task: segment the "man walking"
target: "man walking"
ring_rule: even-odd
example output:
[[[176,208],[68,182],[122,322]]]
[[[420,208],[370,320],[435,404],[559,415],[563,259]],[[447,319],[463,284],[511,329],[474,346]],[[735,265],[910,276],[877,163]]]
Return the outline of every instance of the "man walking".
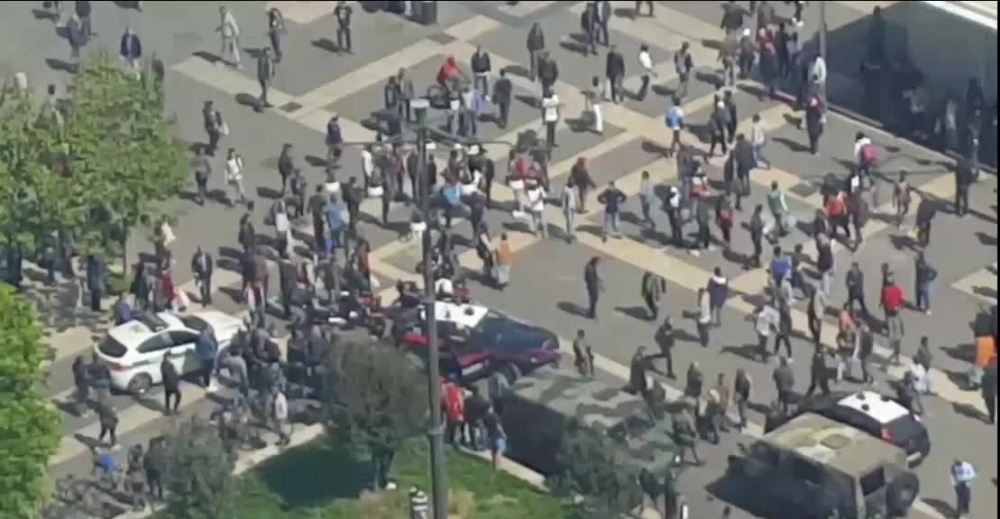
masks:
[[[929,316],[931,315],[931,285],[938,275],[937,270],[929,264],[923,251],[919,251],[917,257],[915,268],[916,292],[916,304],[917,308],[923,311]]]
[[[212,256],[208,253],[204,252],[199,245],[191,261],[191,270],[194,276],[196,284],[199,290],[201,305],[206,307],[212,304],[212,284],[211,280],[214,268],[214,264]]]
[[[761,165],[766,169],[771,169],[771,164],[764,154],[764,148],[767,142],[767,128],[761,118],[760,114],[755,114],[752,119],[751,140],[752,147],[756,164]]]
[[[734,381],[733,397],[735,401],[739,422],[738,427],[742,430],[747,427],[747,423],[746,412],[749,405],[752,393],[752,379],[743,368],[738,368]]]
[[[576,241],[575,230],[575,219],[579,209],[579,200],[576,187],[573,178],[571,177],[562,191],[561,206],[565,222],[565,238],[568,244]]]
[[[508,123],[512,92],[512,84],[509,78],[506,77],[506,69],[500,69],[498,78],[495,82],[493,88],[492,102],[497,106],[498,112],[497,123],[501,128],[506,129]]]
[[[160,371],[164,390],[164,403],[165,415],[177,414],[182,397],[179,389],[180,377],[176,368],[170,358],[170,352],[164,354],[160,367]],[[171,407],[171,401],[173,401],[173,405]]]
[[[708,280],[707,291],[709,295],[710,305],[713,324],[717,327],[721,327],[721,311],[728,297],[728,279],[723,275],[720,267],[714,267],[713,276]]]
[[[667,377],[671,379],[677,379],[674,371],[672,351],[675,345],[675,335],[671,317],[668,315],[655,333],[654,338],[660,350],[659,356],[665,360],[665,372]]]
[[[742,133],[737,136],[733,152],[733,156],[735,160],[736,178],[736,185],[731,189],[735,194],[735,208],[742,212],[742,197],[750,197],[750,189],[751,183],[749,177],[752,170],[758,166],[758,153],[756,148]]]
[[[955,519],[962,519],[968,517],[971,512],[971,485],[977,475],[973,465],[969,462],[956,459],[953,463],[950,470],[951,474],[951,479],[956,495]]]
[[[687,95],[691,72],[693,69],[693,59],[691,55],[689,42],[684,42],[678,51],[674,56],[674,64],[678,79],[678,86],[674,93],[674,97],[679,100],[683,100]]]
[[[138,36],[130,27],[126,27],[125,31],[120,40],[119,49],[120,56],[131,71],[136,73],[140,71],[140,60],[142,56],[142,47],[141,42]]]
[[[603,228],[602,241],[606,242],[610,230],[616,238],[620,237],[619,230],[620,206],[626,201],[626,195],[615,186],[615,181],[610,181],[608,187],[598,198],[598,202],[604,204],[605,210]]]
[[[672,157],[683,145],[681,141],[681,133],[684,128],[684,111],[681,105],[681,99],[675,93],[671,106],[667,111],[665,115],[665,123],[668,129],[672,131],[671,145],[667,153],[668,158]]]
[[[334,14],[337,24],[336,36],[338,52],[343,52],[352,53],[351,24],[351,18],[353,11],[352,7],[348,5],[346,1],[340,0],[334,10]]]
[[[755,206],[754,211],[749,223],[749,230],[753,247],[753,254],[751,258],[749,267],[758,268],[761,266],[761,260],[765,225],[763,217],[763,205],[759,204]]]
[[[597,320],[597,306],[600,292],[604,291],[603,281],[600,276],[598,270],[600,259],[599,257],[593,257],[587,263],[584,270],[584,280],[588,298],[588,303],[587,318]]]
[[[781,356],[779,367],[774,370],[773,377],[778,395],[778,402],[783,413],[787,415],[790,411],[793,398],[793,393],[795,381],[794,373],[790,365],[789,357]]]
[[[971,160],[965,157],[961,157],[955,167],[956,185],[956,190],[954,208],[955,214],[960,217],[964,217],[969,211],[969,192],[971,184],[975,182],[976,173]]]
[[[275,68],[273,59],[270,48],[265,47],[257,59],[257,76],[261,89],[261,93],[259,99],[259,108],[267,108],[272,106],[268,100],[267,96],[268,90],[273,80],[275,73]]]
[[[220,23],[215,31],[220,33],[221,38],[220,63],[228,63],[237,68],[241,68],[240,48],[240,29],[234,16],[227,6],[222,6],[219,8],[220,14]]]
[[[540,53],[545,50],[545,42],[544,35],[540,23],[534,22],[529,32],[527,39],[527,47],[529,54],[529,70],[530,78],[533,82],[538,74]]]
[[[86,260],[86,281],[87,289],[90,295],[90,307],[92,312],[102,312],[101,304],[104,289],[106,285],[106,271],[103,260],[93,254],[88,254]]]
[[[218,353],[218,344],[215,337],[214,332],[211,327],[206,327],[199,335],[195,345],[195,349],[201,363],[201,379],[204,389],[209,392],[213,392],[217,389],[212,380],[212,375],[215,369],[215,363]]]
[[[613,103],[618,103],[624,101],[624,93],[622,83],[625,73],[625,63],[622,55],[616,46],[611,46],[606,57],[606,76],[610,98]]]
[[[653,64],[648,45],[643,43],[640,48],[637,59],[641,70],[641,85],[639,89],[635,94],[635,99],[639,101],[644,100],[648,92],[652,76],[657,75],[653,68]]]
[[[484,96],[488,93],[489,77],[492,70],[490,56],[488,52],[484,50],[481,45],[477,45],[476,51],[471,58],[470,67],[473,73],[473,85],[474,89]]]
[[[658,319],[659,313],[659,304],[662,297],[666,290],[666,280],[657,274],[647,271],[642,278],[641,295],[650,315],[649,320],[654,321]]]
[[[847,301],[849,308],[853,311],[855,303],[858,303],[864,315],[868,316],[870,315],[865,302],[865,277],[858,262],[853,262],[846,278],[846,285],[848,294]]]
[[[826,355],[821,344],[817,344],[812,357],[810,367],[810,384],[805,395],[807,398],[813,395],[818,386],[824,396],[829,396],[831,393],[829,385],[829,372],[826,361]]]
[[[600,36],[596,42],[605,46],[610,46],[609,33],[609,24],[612,14],[612,7],[609,0],[597,0],[595,3],[595,12],[598,31],[596,36]]]
[[[706,289],[699,289],[697,297],[697,315],[696,319],[699,342],[703,347],[708,347],[710,340],[710,330],[712,323],[712,312],[711,299],[710,295]]]
[[[997,363],[995,355],[984,369],[981,384],[981,395],[984,401],[984,404],[987,410],[987,417],[991,425],[996,424],[996,408],[997,386]]]
[[[294,294],[297,287],[297,270],[296,266],[289,256],[287,250],[283,252],[279,261],[279,285],[284,319],[291,320],[291,310]]]
[[[827,294],[824,291],[814,286],[810,285],[808,289],[810,293],[809,305],[807,310],[808,324],[813,341],[816,346],[821,345],[821,340],[823,320],[828,304]]]
[[[784,193],[781,191],[778,183],[775,181],[771,183],[771,190],[768,194],[767,199],[769,209],[774,220],[774,227],[777,232],[776,237],[782,237],[787,236],[790,231],[791,224],[789,216],[789,207]]]

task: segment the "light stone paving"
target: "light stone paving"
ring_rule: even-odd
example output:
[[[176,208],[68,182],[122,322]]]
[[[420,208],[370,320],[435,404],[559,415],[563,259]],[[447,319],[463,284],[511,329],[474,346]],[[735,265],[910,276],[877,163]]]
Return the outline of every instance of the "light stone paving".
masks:
[[[998,285],[997,268],[997,263],[995,262],[990,266],[975,272],[957,281],[951,285],[954,288],[992,305],[997,305],[997,297],[996,297]]]

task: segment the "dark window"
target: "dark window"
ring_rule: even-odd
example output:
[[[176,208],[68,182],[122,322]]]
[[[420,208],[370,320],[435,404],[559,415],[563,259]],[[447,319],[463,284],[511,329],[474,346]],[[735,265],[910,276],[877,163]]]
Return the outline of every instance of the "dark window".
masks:
[[[103,354],[115,358],[120,358],[124,356],[127,351],[127,348],[119,342],[107,335],[101,342],[98,347],[99,351]]]
[[[200,318],[193,316],[177,316],[186,328],[192,329],[199,332],[203,331],[208,328],[208,324]]]
[[[860,479],[860,485],[863,496],[867,497],[881,490],[886,486],[886,482],[884,468],[880,467],[871,472],[862,476]]]
[[[821,467],[793,456],[791,462],[791,467],[792,473],[795,479],[803,481],[816,485],[823,485],[823,471]]]
[[[173,331],[169,334],[171,343],[176,346],[184,345],[194,343],[197,341],[198,336],[193,333],[185,331]]]
[[[835,420],[871,434],[876,435],[880,433],[880,427],[878,423],[868,415],[844,406],[837,405],[831,408],[828,416]]]
[[[148,353],[162,351],[173,347],[173,343],[170,339],[169,334],[163,333],[165,334],[159,334],[152,337],[143,342],[139,348],[139,352],[144,353]]]

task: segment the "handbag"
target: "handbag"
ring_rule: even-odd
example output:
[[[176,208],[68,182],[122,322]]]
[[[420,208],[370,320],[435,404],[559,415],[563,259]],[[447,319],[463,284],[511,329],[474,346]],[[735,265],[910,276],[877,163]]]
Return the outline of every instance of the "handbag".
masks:
[[[226,122],[222,121],[219,128],[219,133],[224,136],[229,136],[230,134],[230,128]]]

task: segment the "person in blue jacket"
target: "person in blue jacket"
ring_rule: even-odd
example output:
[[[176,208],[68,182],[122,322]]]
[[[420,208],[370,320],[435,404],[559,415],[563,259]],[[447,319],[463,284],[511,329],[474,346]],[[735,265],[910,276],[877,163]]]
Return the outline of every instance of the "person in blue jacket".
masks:
[[[201,362],[201,371],[202,383],[206,390],[210,392],[215,391],[215,386],[211,378],[215,365],[218,354],[218,343],[213,329],[210,326],[201,331],[196,342],[196,353]]]

